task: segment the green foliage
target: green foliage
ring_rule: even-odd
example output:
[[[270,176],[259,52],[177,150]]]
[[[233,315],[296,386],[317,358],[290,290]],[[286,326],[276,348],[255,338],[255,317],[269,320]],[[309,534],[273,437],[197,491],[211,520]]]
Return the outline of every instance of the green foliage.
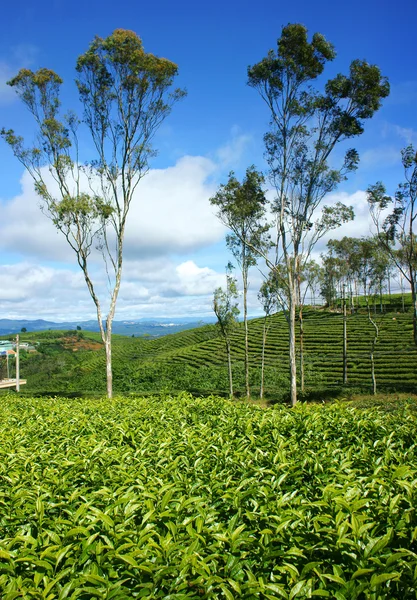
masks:
[[[237,283],[236,279],[231,274],[232,266],[229,262],[226,272],[226,289],[224,290],[220,287],[215,290],[213,301],[213,310],[217,318],[217,325],[222,336],[227,340],[230,338],[231,333],[236,326],[239,313],[237,298],[238,298]]]
[[[414,146],[410,145],[401,151],[404,170],[404,181],[399,185],[394,199],[387,195],[385,187],[381,182],[368,187],[367,198],[372,218],[377,228],[379,244],[390,257],[410,285],[413,303],[413,329],[414,341],[417,346],[417,234],[415,225],[417,217],[417,153]],[[387,215],[387,207],[391,212]]]
[[[3,600],[18,598],[111,598],[258,599],[327,597],[339,599],[415,599],[417,557],[415,552],[417,459],[415,441],[416,413],[403,401],[394,413],[350,408],[345,405],[309,406],[264,410],[211,397],[205,400],[182,394],[177,397],[98,400],[17,399],[10,396],[0,398],[0,427],[3,433],[0,449],[0,594]]]
[[[83,110],[82,117],[72,112],[60,116],[60,87],[63,81],[55,72],[43,68],[35,72],[25,69],[7,83],[13,87],[34,118],[37,129],[39,145],[26,148],[22,137],[15,134],[13,130],[3,128],[0,134],[33,178],[36,191],[41,199],[41,208],[63,235],[75,254],[96,309],[101,338],[107,349],[107,387],[109,398],[112,394],[111,361],[111,331],[121,281],[123,257],[122,252],[127,219],[134,193],[141,179],[149,171],[149,159],[156,154],[151,143],[157,129],[171,111],[173,104],[185,96],[184,90],[170,91],[178,66],[167,60],[145,52],[140,38],[132,31],[118,29],[105,39],[95,37],[87,52],[78,58],[76,65],[78,76],[76,81]],[[110,305],[104,320],[100,297],[90,276],[89,259],[93,247],[102,254],[110,292]],[[83,162],[78,151],[84,143],[78,138],[79,130],[91,135],[87,147],[94,148],[96,156]],[[56,186],[48,186],[45,180],[45,172],[50,172]],[[80,128],[81,123],[88,127]]]
[[[187,390],[206,395],[214,391],[226,395],[228,390],[225,345],[217,332],[214,324],[154,339],[113,336],[114,387],[116,391],[126,393],[173,391]],[[21,369],[21,375],[28,381],[21,394],[46,393],[101,393],[105,392],[104,349],[88,349],[88,342],[98,342],[99,334],[87,332],[79,350],[74,352],[69,340],[62,339],[64,332],[49,331],[27,333],[25,339],[43,343],[46,353],[29,353]],[[344,320],[339,308],[331,312],[305,307],[303,311],[304,339],[305,383],[309,391],[309,398],[331,397],[337,394],[343,378],[342,336]],[[380,389],[395,391],[414,391],[417,385],[416,363],[417,351],[412,340],[412,315],[408,313],[389,312],[401,310],[401,296],[384,296],[383,300],[386,311],[375,356],[376,375]],[[286,398],[289,383],[287,354],[288,326],[282,313],[270,315],[265,351],[265,398],[274,401]],[[370,380],[369,347],[373,331],[367,322],[366,302],[362,299],[357,312],[347,317],[349,385],[363,391],[369,391]],[[264,318],[249,320],[249,342],[250,384],[253,389],[259,389]],[[245,388],[244,373],[244,323],[238,323],[230,338],[233,379],[236,395],[241,395]],[[67,349],[48,354],[48,343],[65,345]],[[376,307],[371,301],[372,311],[380,309],[379,298]],[[406,297],[406,307],[410,307],[411,297]]]

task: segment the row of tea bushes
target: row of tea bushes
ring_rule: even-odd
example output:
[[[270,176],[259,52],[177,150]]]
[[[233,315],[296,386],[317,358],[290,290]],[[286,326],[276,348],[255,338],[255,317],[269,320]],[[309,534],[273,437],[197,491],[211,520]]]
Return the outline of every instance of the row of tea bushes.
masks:
[[[417,461],[415,435],[417,420],[414,406],[405,402],[392,413],[355,409],[345,405],[302,405],[292,410],[283,407],[265,410],[213,397],[201,399],[182,394],[176,397],[87,400],[39,399],[0,397],[0,596],[3,600],[24,599],[109,599],[142,598],[181,599],[334,598],[338,600],[416,598],[417,589]]]

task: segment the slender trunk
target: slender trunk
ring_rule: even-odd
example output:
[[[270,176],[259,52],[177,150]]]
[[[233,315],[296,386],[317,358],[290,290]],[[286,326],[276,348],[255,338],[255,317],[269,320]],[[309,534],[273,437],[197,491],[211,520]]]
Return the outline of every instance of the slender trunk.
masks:
[[[374,356],[373,347],[372,347],[370,355],[371,365],[371,369],[372,385],[373,395],[376,395],[377,391],[377,389],[375,373]]]
[[[265,315],[263,329],[262,349],[261,364],[261,375],[260,394],[260,398],[263,399],[264,397],[264,377],[265,355],[266,338],[267,332],[267,315]]]
[[[401,291],[402,307],[402,311],[404,314],[405,310],[405,306],[404,289],[404,285],[403,278],[404,277],[400,276],[400,285]]]
[[[389,275],[388,274],[387,281],[388,288],[389,302],[389,312],[391,309],[391,279]]]
[[[377,324],[371,317],[371,312],[368,300],[367,303],[368,319],[375,331],[373,339],[371,343],[370,356],[371,369],[372,391],[375,396],[377,392],[377,386],[375,370],[374,353],[375,347],[377,343],[379,334],[379,329]]]
[[[297,372],[296,363],[296,348],[295,323],[296,291],[296,285],[292,286],[290,291],[289,314],[289,348],[290,370],[290,387],[291,405],[295,406],[297,402],[297,385],[296,370]]]
[[[297,280],[297,303],[299,307],[299,334],[300,338],[299,343],[300,374],[300,384],[301,392],[304,392],[304,361],[303,344],[304,340],[303,317],[303,309],[301,295],[301,282],[300,273],[298,267]]]
[[[383,294],[382,279],[380,282],[380,309],[381,315],[383,312]]]
[[[79,264],[83,271],[84,277],[91,296],[96,307],[96,311],[100,334],[105,349],[106,361],[106,381],[107,397],[112,399],[113,393],[112,358],[111,347],[111,340],[112,324],[121,280],[122,264],[121,246],[119,244],[119,266],[116,275],[115,285],[113,289],[108,316],[104,325],[100,302],[96,293],[88,272],[86,260],[79,256],[78,259]]]
[[[348,379],[347,355],[347,323],[346,304],[345,285],[343,291],[343,383],[347,385]]]
[[[247,308],[247,297],[248,281],[248,277],[247,268],[244,268],[243,273],[243,298],[244,320],[245,342],[245,378],[246,392],[246,396],[249,401],[250,395],[249,370],[249,336],[248,331]]]
[[[107,390],[107,398],[113,398],[113,385],[112,362],[112,353],[111,349],[112,339],[112,325],[115,313],[116,304],[120,288],[122,271],[123,257],[123,243],[125,226],[125,222],[123,221],[120,227],[118,238],[118,244],[117,267],[115,281],[110,304],[109,311],[106,321],[105,343],[106,355],[106,368]]]
[[[16,391],[19,392],[20,390],[20,365],[19,344],[19,335],[16,335]]]
[[[417,346],[417,296],[416,283],[413,277],[410,278],[411,292],[412,300],[413,322],[413,336],[414,342]]]
[[[299,312],[299,329],[300,341],[299,345],[300,351],[300,384],[301,392],[304,392],[305,381],[304,364],[304,339],[303,316],[303,307],[300,303]]]
[[[106,360],[106,371],[107,393],[107,397],[110,399],[113,395],[113,383],[112,364],[112,360],[111,337],[111,332],[107,331],[106,334],[105,348]]]
[[[228,339],[226,339],[226,346],[227,356],[228,366],[229,386],[229,390],[230,398],[232,399],[234,395],[233,390],[233,378],[232,371],[231,352],[230,343]]]

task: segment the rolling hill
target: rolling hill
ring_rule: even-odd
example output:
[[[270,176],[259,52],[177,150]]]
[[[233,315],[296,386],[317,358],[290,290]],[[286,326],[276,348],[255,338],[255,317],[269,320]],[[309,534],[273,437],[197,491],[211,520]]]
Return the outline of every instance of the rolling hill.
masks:
[[[186,390],[202,394],[215,392],[225,394],[228,387],[224,345],[214,325],[208,325],[153,339],[137,338],[114,335],[113,347],[114,388],[116,393],[138,393]],[[23,356],[21,372],[28,381],[26,392],[39,392],[53,394],[101,393],[105,392],[104,353],[98,342],[98,334],[55,331],[25,334],[25,340],[39,343],[36,354]],[[342,384],[342,343],[343,317],[338,311],[304,309],[304,324],[305,383],[308,392],[334,390]],[[388,312],[374,315],[379,327],[379,339],[375,351],[375,366],[378,389],[413,391],[417,389],[417,350],[412,341],[411,313]],[[265,352],[265,381],[266,397],[276,399],[284,395],[288,387],[287,326],[283,313],[277,313],[270,320]],[[348,385],[370,391],[371,382],[369,354],[374,331],[365,313],[347,316],[348,349]],[[249,321],[251,382],[254,396],[259,393],[263,318]],[[238,392],[244,392],[244,379],[243,369],[244,353],[243,325],[239,324],[233,336],[233,366],[235,385]]]

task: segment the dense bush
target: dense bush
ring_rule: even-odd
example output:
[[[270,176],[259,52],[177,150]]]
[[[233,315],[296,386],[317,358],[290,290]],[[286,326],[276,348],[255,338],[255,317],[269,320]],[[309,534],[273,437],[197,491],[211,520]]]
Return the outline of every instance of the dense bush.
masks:
[[[0,456],[0,597],[4,600],[19,598],[99,598],[232,599],[329,597],[339,600],[366,599],[411,599],[416,597],[417,458],[415,441],[416,413],[405,402],[391,414],[376,410],[356,410],[343,405],[305,406],[264,410],[211,397],[203,401],[184,394],[177,397],[88,400],[22,399],[3,396],[0,400],[0,429],[3,433]]]

